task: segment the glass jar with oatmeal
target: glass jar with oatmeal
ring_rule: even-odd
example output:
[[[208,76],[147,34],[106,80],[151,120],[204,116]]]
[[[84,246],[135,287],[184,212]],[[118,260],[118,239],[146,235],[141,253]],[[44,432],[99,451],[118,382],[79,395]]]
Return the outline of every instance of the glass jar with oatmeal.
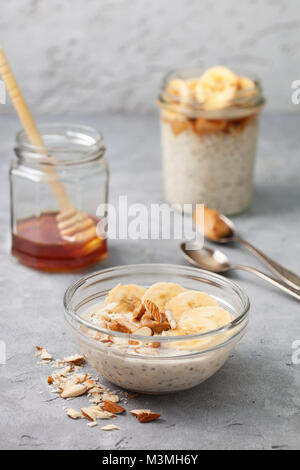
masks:
[[[209,69],[203,73],[199,71],[181,71],[170,73],[164,78],[158,101],[161,113],[161,131],[164,172],[164,182],[166,199],[169,203],[178,205],[203,203],[225,214],[230,215],[242,212],[250,205],[252,194],[253,176],[258,130],[259,115],[264,103],[264,99],[259,81],[245,76],[237,75],[224,66],[217,66]]]

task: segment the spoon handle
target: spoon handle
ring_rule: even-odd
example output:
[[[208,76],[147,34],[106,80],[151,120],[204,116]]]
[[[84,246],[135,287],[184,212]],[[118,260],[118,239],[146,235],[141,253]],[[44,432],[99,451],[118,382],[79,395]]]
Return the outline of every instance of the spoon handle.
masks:
[[[288,286],[284,283],[279,280],[276,279],[271,276],[266,274],[258,269],[247,266],[241,265],[236,265],[229,268],[232,269],[236,269],[246,271],[256,275],[282,290],[283,291],[300,301],[300,294],[299,290]]]
[[[244,246],[261,260],[265,265],[282,279],[287,284],[295,289],[300,289],[300,277],[294,273],[284,267],[266,255],[258,249],[248,242],[240,238],[236,238],[235,241],[242,244]]]

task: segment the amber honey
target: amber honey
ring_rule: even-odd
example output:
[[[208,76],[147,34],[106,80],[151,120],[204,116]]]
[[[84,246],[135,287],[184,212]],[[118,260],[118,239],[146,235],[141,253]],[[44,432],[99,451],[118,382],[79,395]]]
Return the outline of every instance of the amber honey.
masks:
[[[107,256],[107,244],[105,240],[96,237],[84,243],[72,242],[63,239],[60,234],[57,224],[55,213],[46,213],[38,217],[34,217],[18,221],[16,232],[12,236],[12,254],[17,257],[21,263],[33,268],[47,271],[60,272],[76,270],[80,269],[96,262]],[[99,221],[94,217],[88,216],[94,220],[96,225]]]

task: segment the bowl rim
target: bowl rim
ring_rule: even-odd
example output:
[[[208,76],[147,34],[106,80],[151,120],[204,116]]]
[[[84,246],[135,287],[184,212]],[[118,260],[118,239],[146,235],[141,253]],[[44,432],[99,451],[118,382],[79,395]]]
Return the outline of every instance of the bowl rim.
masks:
[[[130,340],[134,339],[145,342],[145,338],[149,343],[149,336],[136,335],[108,330],[101,328],[79,316],[71,306],[71,302],[74,295],[78,289],[97,277],[105,276],[106,274],[122,272],[127,270],[160,269],[176,269],[176,274],[190,274],[194,280],[199,278],[199,281],[207,280],[207,282],[225,286],[235,292],[241,300],[244,307],[241,313],[230,322],[224,326],[204,333],[196,333],[188,335],[168,336],[153,336],[157,342],[164,343],[169,343],[190,340],[201,339],[206,337],[220,335],[233,329],[240,325],[248,316],[248,312],[250,308],[250,302],[246,293],[234,282],[222,276],[203,269],[188,266],[172,264],[146,263],[138,264],[120,265],[98,271],[83,277],[72,283],[66,290],[63,299],[66,322],[70,323],[70,319],[94,331],[114,337],[119,337]],[[93,344],[100,343],[93,339]],[[208,348],[201,351],[208,351]]]

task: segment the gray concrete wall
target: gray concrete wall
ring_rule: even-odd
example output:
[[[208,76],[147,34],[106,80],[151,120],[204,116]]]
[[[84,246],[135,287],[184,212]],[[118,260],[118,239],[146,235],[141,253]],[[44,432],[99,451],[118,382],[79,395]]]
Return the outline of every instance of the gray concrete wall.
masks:
[[[67,112],[78,112],[82,114],[101,111],[124,110],[146,112],[155,108],[155,99],[161,78],[168,69],[185,66],[208,66],[220,63],[232,65],[235,69],[248,69],[261,77],[266,91],[269,110],[298,110],[291,102],[291,82],[300,77],[299,67],[300,57],[300,0],[187,0],[50,0],[0,0],[0,34],[1,40],[26,96],[36,112],[57,114]],[[12,112],[11,105],[0,106],[0,112]]]

